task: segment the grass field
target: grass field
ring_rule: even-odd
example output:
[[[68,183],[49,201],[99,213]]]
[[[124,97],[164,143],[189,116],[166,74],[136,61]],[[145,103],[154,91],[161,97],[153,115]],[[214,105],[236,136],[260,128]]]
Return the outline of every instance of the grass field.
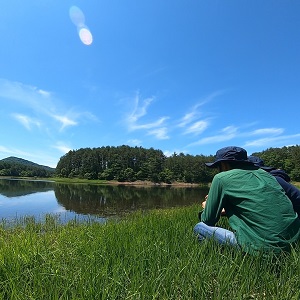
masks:
[[[48,216],[42,224],[29,217],[20,220],[12,227],[3,221],[0,227],[0,299],[145,299],[294,299],[300,299],[300,256],[298,247],[288,256],[282,257],[275,262],[267,259],[246,255],[228,248],[222,248],[210,241],[199,243],[193,235],[192,230],[197,220],[198,205],[191,207],[152,211],[147,213],[139,212],[130,216],[126,220],[110,222],[104,225],[92,222],[81,223],[71,222],[66,225],[61,225],[58,219]],[[224,218],[221,222],[226,226]]]

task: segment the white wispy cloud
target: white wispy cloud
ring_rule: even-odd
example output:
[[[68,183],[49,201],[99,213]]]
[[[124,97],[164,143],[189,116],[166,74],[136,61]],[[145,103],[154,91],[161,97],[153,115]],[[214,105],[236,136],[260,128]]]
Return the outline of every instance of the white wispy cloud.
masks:
[[[65,154],[69,152],[71,149],[72,151],[71,147],[70,147],[66,144],[63,142],[57,142],[56,144],[52,146],[54,148],[58,150],[62,153]]]
[[[25,115],[19,114],[13,114],[12,116],[19,122],[28,130],[31,130],[33,124],[33,126],[41,127],[41,123],[37,120],[31,118]]]
[[[52,117],[61,123],[60,131],[64,130],[66,127],[70,126],[74,126],[78,124],[76,121],[71,119],[67,116],[56,115],[52,115]]]
[[[52,94],[48,91],[42,90],[43,89],[38,89],[37,92],[38,93],[43,96],[46,97],[50,97],[51,95]]]
[[[0,155],[18,156],[26,157],[30,157],[32,154],[29,153],[15,148],[10,148],[3,146],[0,145]]]
[[[142,141],[138,139],[131,139],[127,141],[128,146],[129,145],[136,146],[140,146],[142,143]]]
[[[80,120],[81,121],[85,119],[93,121],[98,120],[92,113],[84,111],[75,111],[71,108],[65,109],[59,107],[58,102],[62,102],[57,100],[51,92],[29,85],[0,78],[0,98],[4,101],[15,101],[27,108],[30,108],[30,114],[35,115],[35,117],[22,115],[23,114],[14,114],[15,118],[24,126],[28,129],[32,128],[32,125],[41,127],[42,123],[48,126],[46,117],[51,118],[59,122],[59,130],[61,131],[67,127],[78,125]],[[42,117],[44,122],[37,120]]]
[[[186,113],[184,116],[179,122],[178,126],[180,127],[184,127],[195,119],[195,113],[193,110],[192,112]]]
[[[4,146],[0,146],[0,159],[12,156],[19,157],[30,161],[47,166],[54,167],[55,169],[57,162],[57,158],[53,156],[52,157],[52,152],[50,155],[41,150],[27,152],[16,148],[11,148]],[[62,153],[65,154],[66,152]]]
[[[148,106],[149,106],[154,99],[153,97],[151,98],[144,99],[142,105],[140,105],[140,102],[139,95],[138,93],[134,99],[135,106],[134,109],[131,114],[127,118],[130,129],[135,130],[137,126],[136,123],[140,118],[146,115]]]
[[[234,126],[227,126],[221,130],[220,134],[219,134],[212,136],[203,138],[199,140],[188,145],[189,146],[202,145],[206,144],[210,144],[222,142],[231,140],[238,136],[238,128]]]
[[[167,133],[168,131],[166,127],[161,127],[163,128],[158,128],[148,131],[148,134],[151,135],[155,136],[157,139],[162,140],[169,139],[169,137]]]
[[[164,122],[169,118],[165,117],[161,117],[156,121],[151,123],[137,124],[131,124],[130,128],[133,132],[133,130],[148,129],[155,128],[160,126],[164,124]]]
[[[134,108],[132,112],[126,119],[126,123],[129,131],[142,130],[146,130],[146,133],[155,137],[158,139],[168,139],[167,130],[165,126],[165,121],[170,118],[165,116],[164,117],[160,117],[156,120],[152,122],[141,122],[141,118],[147,115],[147,110],[149,106],[153,101],[154,97],[144,99],[140,104],[140,98],[138,93],[134,99]]]
[[[191,123],[200,118],[201,114],[202,113],[198,110],[199,108],[200,107],[206,103],[206,101],[202,101],[204,102],[198,103],[192,107],[192,109],[183,116],[179,121],[178,126],[180,127],[184,127]]]
[[[263,147],[274,146],[274,144],[284,144],[288,141],[289,142],[296,139],[300,138],[300,134],[297,134],[293,135],[280,136],[272,137],[267,137],[250,141],[246,141],[245,145],[243,146],[248,147]]]
[[[188,147],[199,145],[207,145],[211,144],[220,143],[232,140],[232,141],[236,140],[240,144],[240,138],[250,137],[255,136],[262,136],[261,138],[252,140],[247,140],[242,146],[246,148],[251,147],[256,148],[254,147],[264,148],[278,146],[282,146],[288,144],[297,144],[296,141],[300,139],[300,134],[288,135],[281,135],[285,132],[283,128],[262,128],[256,129],[252,131],[241,131],[239,127],[233,126],[227,126],[220,131],[220,133],[212,136],[205,137],[199,140],[188,145]]]
[[[224,93],[224,91],[216,91],[201,99],[201,101],[193,106],[179,121],[177,126],[183,128],[185,128],[184,133],[185,134],[195,134],[197,135],[203,133],[208,127],[210,123],[209,119],[207,118],[203,119],[204,112],[199,109],[207,103],[213,100]],[[200,120],[201,116],[203,118]]]
[[[16,101],[23,105],[29,107],[35,111],[46,113],[55,108],[51,100],[51,93],[47,91],[37,88],[37,87],[3,79],[0,79],[0,98]]]
[[[177,154],[181,153],[186,154],[187,152],[186,150],[182,150],[176,149],[173,151],[167,150],[163,151],[164,155],[168,157],[172,156],[175,152]]]
[[[208,127],[209,126],[209,122],[205,120],[201,120],[192,124],[191,126],[187,127],[184,133],[184,134],[188,134],[192,133],[198,135],[205,131]]]
[[[282,128],[261,128],[263,129],[258,129],[251,132],[249,133],[252,135],[279,135],[283,133],[284,131],[284,129]]]
[[[142,141],[138,139],[131,139],[127,141],[126,144],[134,147],[136,146],[140,146],[142,145]]]

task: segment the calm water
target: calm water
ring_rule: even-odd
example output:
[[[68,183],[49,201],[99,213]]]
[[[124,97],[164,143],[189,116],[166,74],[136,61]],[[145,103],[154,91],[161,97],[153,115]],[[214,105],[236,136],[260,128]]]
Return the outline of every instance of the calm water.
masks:
[[[185,206],[200,202],[208,192],[208,188],[198,188],[182,187],[178,188],[170,187],[142,187],[102,185],[74,184],[65,184],[46,181],[12,180],[10,179],[0,179],[0,219],[4,218],[10,220],[17,218],[29,216],[33,216],[37,219],[43,219],[46,214],[53,214],[58,215],[62,222],[74,219],[81,220],[88,218],[103,222],[110,217],[121,216],[136,210],[143,210],[181,206]]]

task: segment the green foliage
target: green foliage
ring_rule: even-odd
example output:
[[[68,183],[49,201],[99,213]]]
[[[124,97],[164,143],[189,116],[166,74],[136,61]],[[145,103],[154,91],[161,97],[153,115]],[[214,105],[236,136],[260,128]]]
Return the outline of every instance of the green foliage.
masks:
[[[283,169],[290,176],[293,181],[300,181],[300,148],[299,144],[294,146],[285,147],[279,148],[270,148],[265,150],[261,152],[257,152],[252,154],[253,155],[261,157],[263,159],[266,166],[270,166],[279,169]]]
[[[41,177],[45,178],[53,176],[55,172],[55,170],[56,169],[45,166],[40,165],[20,158],[14,157],[10,157],[0,160],[0,176],[26,177]],[[64,171],[61,171],[66,174],[67,174],[67,170]]]
[[[45,221],[40,223],[29,217],[22,220],[14,227],[4,223],[0,227],[0,299],[6,299],[114,299],[188,299],[237,299],[299,299],[299,290],[300,262],[299,247],[293,249],[291,255],[276,258],[276,260],[250,256],[229,248],[220,246],[209,240],[199,243],[193,235],[192,230],[197,218],[198,205],[184,208],[154,211],[147,213],[139,212],[119,222],[109,222],[104,225],[91,221],[84,223],[70,222],[63,227],[55,217],[46,216]]]
[[[123,145],[118,147],[84,148],[74,151],[70,151],[59,160],[56,170],[57,176],[74,178],[73,177],[92,179],[117,180],[121,182],[138,180],[155,182],[156,183],[164,182],[169,184],[174,182],[195,183],[206,183],[211,182],[213,177],[216,173],[215,169],[207,168],[204,163],[209,162],[214,160],[214,156],[195,155],[197,156],[173,153],[170,157],[166,157],[161,150],[147,149],[140,147],[131,147]],[[264,161],[266,165],[285,170],[294,181],[300,181],[300,146],[294,146],[279,148],[270,148],[261,152],[253,153],[252,155],[260,156]]]
[[[122,182],[133,182],[137,180],[150,181],[157,183],[163,182],[168,184],[176,182],[191,183],[206,183],[211,182],[212,178],[216,174],[216,170],[207,168],[204,163],[214,160],[214,156],[195,155],[197,156],[173,153],[170,157],[166,157],[161,150],[147,149],[140,147],[132,147],[123,145],[118,147],[83,148],[76,150],[72,150],[60,158],[58,163],[56,169],[36,164],[19,158],[11,157],[0,160],[0,176],[45,177],[52,177],[55,171],[56,176],[66,178],[77,178],[91,180],[101,179],[104,180],[116,180]],[[270,148],[262,152],[258,152],[251,154],[261,157],[264,161],[266,165],[285,170],[293,181],[300,181],[300,145],[278,148]]]
[[[74,177],[90,179],[116,180],[120,182],[132,182],[137,180],[148,181],[158,183],[163,182],[167,183],[180,182],[191,183],[210,182],[214,174],[214,170],[209,170],[203,163],[214,158],[201,155],[194,156],[174,153],[171,157],[166,157],[161,150],[147,149],[140,147],[130,147],[125,145],[117,147],[86,148],[75,151],[70,151],[59,160],[56,170],[56,176],[74,178]]]

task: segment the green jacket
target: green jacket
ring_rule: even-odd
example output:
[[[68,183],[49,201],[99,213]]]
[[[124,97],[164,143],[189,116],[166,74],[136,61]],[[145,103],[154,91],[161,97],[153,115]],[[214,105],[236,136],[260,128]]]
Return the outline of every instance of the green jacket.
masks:
[[[236,235],[239,245],[247,252],[255,253],[259,251],[273,251],[276,253],[283,251],[289,251],[292,243],[297,241],[300,237],[300,221],[293,209],[292,203],[285,194],[282,188],[273,176],[261,169],[253,169],[249,166],[244,169],[234,169],[216,174],[212,182],[205,208],[201,216],[201,221],[210,226],[214,226],[219,220],[222,209],[225,208],[229,223]]]

